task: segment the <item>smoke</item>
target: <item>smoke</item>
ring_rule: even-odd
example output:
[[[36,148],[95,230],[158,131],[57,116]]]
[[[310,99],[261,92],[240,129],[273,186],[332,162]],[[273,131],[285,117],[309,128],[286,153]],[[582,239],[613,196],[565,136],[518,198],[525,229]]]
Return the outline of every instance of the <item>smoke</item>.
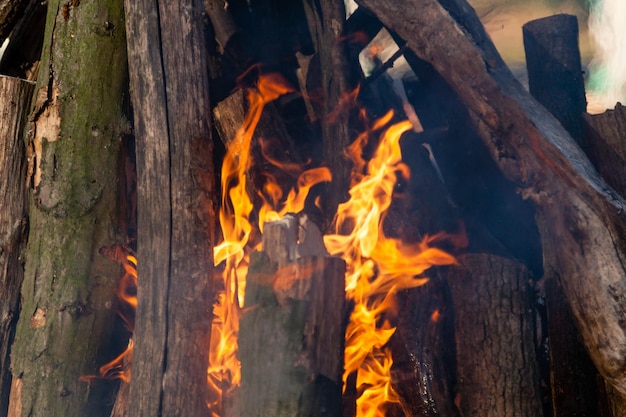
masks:
[[[593,0],[591,5],[588,23],[590,37],[594,48],[594,53],[589,68],[590,73],[587,86],[590,105],[597,106],[600,111],[609,108],[613,108],[618,101],[626,105],[626,37],[624,33],[626,26],[626,0]]]

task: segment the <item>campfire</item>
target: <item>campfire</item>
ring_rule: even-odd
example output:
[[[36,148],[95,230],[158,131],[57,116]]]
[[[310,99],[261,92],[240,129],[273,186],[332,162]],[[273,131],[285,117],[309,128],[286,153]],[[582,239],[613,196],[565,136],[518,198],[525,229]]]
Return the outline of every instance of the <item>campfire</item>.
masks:
[[[626,401],[624,317],[626,228],[620,124],[626,117],[622,107],[599,117],[587,116],[575,17],[559,15],[524,26],[532,98],[507,69],[470,6],[462,0],[424,0],[410,6],[396,1],[362,0],[349,12],[331,0],[276,3],[206,0],[204,5],[184,1],[158,4],[129,1],[104,16],[88,2],[73,1],[47,9],[52,27],[41,59],[22,75],[38,74],[39,84],[23,86],[34,97],[21,173],[33,197],[27,217],[25,200],[17,224],[11,271],[18,271],[7,296],[6,340],[0,343],[0,415],[181,416],[241,417],[268,416],[398,417],[403,416],[566,416],[581,411],[613,417]],[[105,54],[117,63],[108,70],[111,87],[62,66],[80,42],[96,43],[101,53],[71,60],[76,68]],[[24,11],[43,28],[42,8]],[[550,30],[556,26],[572,36],[556,39]],[[14,53],[10,42],[5,54],[18,72]],[[90,85],[89,94],[74,85]]]

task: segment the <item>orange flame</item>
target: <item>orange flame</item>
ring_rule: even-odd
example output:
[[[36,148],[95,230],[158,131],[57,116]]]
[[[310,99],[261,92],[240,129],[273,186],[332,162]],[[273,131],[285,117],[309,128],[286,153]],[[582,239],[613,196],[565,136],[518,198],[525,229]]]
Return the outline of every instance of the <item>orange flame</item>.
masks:
[[[219,415],[223,407],[223,396],[240,384],[240,366],[237,356],[237,339],[250,251],[261,244],[257,231],[262,232],[263,223],[281,218],[288,212],[303,211],[305,200],[311,188],[318,183],[332,180],[330,172],[326,167],[303,170],[303,165],[279,161],[268,156],[261,141],[262,154],[270,164],[297,178],[295,185],[283,199],[283,189],[270,174],[265,175],[267,181],[259,195],[262,205],[258,210],[258,219],[253,223],[252,214],[255,207],[248,189],[247,173],[252,165],[251,145],[256,127],[266,104],[293,90],[278,74],[261,75],[256,90],[248,90],[249,110],[242,126],[228,147],[222,168],[222,201],[219,218],[224,241],[214,248],[215,265],[225,264],[222,276],[224,290],[218,294],[215,305],[209,356],[208,381],[212,395],[208,405],[213,415]]]
[[[116,293],[122,304],[126,304],[132,310],[133,314],[136,310],[137,304],[137,297],[136,293],[137,285],[137,259],[119,244],[107,249],[107,252],[114,252],[106,254],[111,259],[121,263],[123,268],[124,272],[117,286]],[[132,361],[133,343],[132,337],[128,342],[127,348],[113,360],[101,366],[97,375],[86,375],[79,378],[82,381],[88,382],[96,378],[111,379],[120,379],[125,382],[129,383],[131,376],[131,372],[130,365]],[[119,315],[125,323],[130,333],[134,332],[134,316],[129,316],[120,311]]]
[[[361,153],[367,141],[367,131],[347,150],[355,166],[349,200],[339,206],[335,219],[336,233],[324,237],[327,250],[333,255],[339,256],[346,261],[346,296],[354,301],[354,308],[346,332],[344,388],[350,374],[357,372],[357,389],[361,394],[357,400],[357,417],[385,417],[385,404],[400,401],[391,384],[390,370],[393,362],[389,350],[384,347],[395,331],[388,320],[396,314],[395,295],[397,291],[423,285],[428,279],[420,276],[431,266],[452,264],[456,260],[450,255],[428,244],[435,238],[427,237],[417,245],[409,245],[384,235],[382,225],[385,214],[391,203],[398,170],[408,176],[408,168],[403,164],[399,142],[402,134],[413,128],[409,120],[390,126],[383,134],[376,152],[366,167]],[[373,125],[373,130],[379,129],[391,120],[391,113]]]

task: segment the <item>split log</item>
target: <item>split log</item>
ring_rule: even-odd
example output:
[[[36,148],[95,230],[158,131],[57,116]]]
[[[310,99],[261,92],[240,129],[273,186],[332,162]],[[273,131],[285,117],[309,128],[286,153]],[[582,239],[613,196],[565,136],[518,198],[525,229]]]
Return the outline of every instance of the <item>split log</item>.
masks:
[[[582,115],[586,109],[586,101],[582,66],[578,42],[578,24],[576,16],[563,14],[558,14],[526,23],[522,28],[528,73],[529,88],[531,95],[556,117],[575,140],[581,146],[583,137],[582,124]]]
[[[458,403],[462,416],[467,417],[543,416],[538,387],[539,379],[535,356],[534,317],[529,294],[529,274],[524,265],[516,261],[488,254],[467,254],[459,257],[460,267],[451,267],[448,277],[455,313],[455,331],[457,359]]]
[[[34,86],[34,83],[15,78],[0,76],[0,118],[3,122],[0,126],[0,271],[0,342],[0,415],[7,415],[11,378],[9,356],[19,312],[21,286],[24,275],[22,253],[26,245],[27,211],[26,167],[25,149],[23,144],[24,130]]]
[[[614,110],[608,110],[602,114],[594,115],[584,114],[585,142],[584,147],[585,151],[606,182],[618,192],[622,197],[626,199],[626,142],[623,137],[626,130],[626,107],[618,103]]]
[[[536,103],[515,79],[498,54],[472,9],[464,0],[441,0],[449,12],[436,0],[428,0],[410,5],[387,1],[359,0],[359,4],[369,9],[386,25],[407,41],[409,48],[435,68],[464,102],[476,129],[494,159],[507,178],[519,184],[520,192],[535,204],[544,253],[544,268],[557,274],[574,313],[586,347],[598,370],[618,390],[626,393],[626,324],[623,319],[626,312],[626,202],[607,186],[569,135],[552,115]]]
[[[247,279],[245,300],[246,310],[240,321],[239,352],[242,378],[234,415],[241,417],[275,416],[279,417],[342,416],[341,382],[345,326],[345,296],[344,285],[345,264],[341,259],[318,255],[325,250],[318,230],[316,234],[309,228],[314,227],[311,223],[303,224],[294,216],[288,215],[284,220],[265,224],[263,240],[264,252],[253,252]],[[296,244],[301,226],[318,238],[312,242]]]
[[[212,245],[214,237],[215,203],[207,60],[207,50],[202,1],[159,2],[130,0],[125,3],[129,58],[131,97],[133,103],[137,149],[138,201],[138,304],[135,329],[132,374],[130,386],[129,416],[199,416],[207,413],[208,386],[206,382],[212,305]]]
[[[123,27],[123,3],[119,0],[107,0],[98,2],[71,2],[71,6],[60,0],[48,2],[48,23],[36,92],[29,131],[29,182],[33,188],[30,210],[29,244],[25,253],[25,271],[22,289],[22,306],[11,355],[13,382],[10,401],[10,416],[99,416],[107,411],[100,387],[92,387],[79,380],[79,376],[91,374],[106,360],[116,313],[111,307],[120,266],[98,254],[101,247],[123,242],[125,238],[117,233],[117,178],[122,136],[130,130],[123,111],[123,98],[127,88],[125,38]]]

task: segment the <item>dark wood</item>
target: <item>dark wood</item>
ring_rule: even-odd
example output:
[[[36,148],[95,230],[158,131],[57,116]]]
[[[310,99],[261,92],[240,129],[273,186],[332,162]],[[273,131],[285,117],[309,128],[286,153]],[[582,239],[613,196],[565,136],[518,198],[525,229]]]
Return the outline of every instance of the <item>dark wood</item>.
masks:
[[[303,0],[308,22],[316,54],[317,65],[310,65],[308,78],[319,79],[319,91],[318,95],[321,104],[318,117],[321,124],[323,143],[323,157],[325,165],[329,167],[333,173],[333,181],[327,188],[325,206],[326,215],[331,219],[339,203],[347,200],[350,172],[350,166],[344,156],[344,149],[350,144],[351,140],[349,129],[349,111],[352,107],[346,95],[356,87],[347,57],[343,36],[343,29],[345,22],[345,11],[343,2],[328,0],[315,1],[311,0]],[[318,75],[311,73],[315,68],[319,71]],[[309,85],[309,92],[315,87]],[[343,100],[343,106],[339,103]]]
[[[252,253],[247,280],[245,302],[247,310],[240,320],[239,351],[242,379],[234,414],[241,417],[282,416],[286,417],[341,416],[342,408],[341,395],[343,363],[345,298],[344,284],[345,264],[340,258],[324,256],[308,256],[309,252],[318,250],[322,239],[303,246],[296,243],[298,231],[303,227],[314,227],[309,223],[303,226],[296,217],[288,215],[285,220],[265,224],[263,240],[265,251]]]
[[[26,245],[28,217],[27,211],[26,158],[23,137],[33,91],[34,83],[12,77],[0,76],[0,118],[3,122],[0,126],[0,298],[0,369],[0,415],[6,415],[8,409],[9,395],[11,387],[10,356],[10,347],[12,343],[19,312],[21,286],[24,275],[22,253]]]
[[[626,198],[626,142],[623,137],[626,130],[626,107],[618,103],[614,109],[601,114],[595,115],[584,114],[585,141],[584,150],[607,183],[617,191],[622,197]]]
[[[609,416],[599,412],[603,395],[597,384],[601,379],[583,346],[578,334],[574,317],[563,293],[563,289],[554,276],[548,272],[544,281],[547,313],[547,326],[550,361],[550,377],[552,412],[553,417],[566,417],[574,415],[584,417]]]
[[[535,352],[534,317],[529,290],[529,275],[525,266],[516,261],[488,254],[466,254],[459,257],[460,266],[450,268],[448,280],[454,306],[458,388],[457,395],[461,415],[468,417],[543,416],[539,392],[539,379]]]
[[[130,391],[129,416],[178,415],[193,416],[207,413],[207,375],[212,297],[212,248],[215,216],[211,134],[206,40],[203,20],[204,6],[200,0],[158,3],[147,1],[126,1],[126,22],[128,42],[131,94],[134,112],[137,152],[138,192],[138,305],[134,338],[135,344]]]
[[[582,115],[586,109],[586,101],[582,66],[578,42],[578,24],[576,16],[563,14],[559,14],[528,22],[522,27],[530,94],[557,118],[578,144],[582,145],[583,134],[582,125]]]
[[[448,12],[435,0],[420,1],[414,5],[400,4],[389,1],[359,0],[359,4],[374,12],[379,19],[405,40],[412,51],[435,68],[464,102],[475,128],[503,173],[511,180],[517,183],[523,196],[532,200],[537,210],[537,217],[544,253],[544,268],[557,271],[581,332],[586,347],[600,373],[619,390],[626,392],[626,324],[623,320],[626,310],[626,262],[626,202],[606,185],[577,145],[556,119],[535,102],[516,80],[500,58],[475,14],[464,0],[445,1]],[[452,16],[462,16],[458,23]]]

